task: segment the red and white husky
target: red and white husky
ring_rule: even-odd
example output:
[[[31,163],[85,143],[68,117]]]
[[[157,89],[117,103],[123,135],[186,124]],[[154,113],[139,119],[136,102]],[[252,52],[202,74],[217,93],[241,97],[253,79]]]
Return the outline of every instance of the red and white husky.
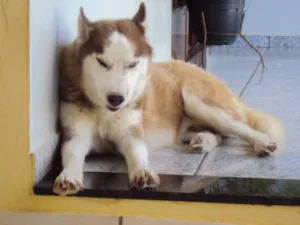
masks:
[[[81,7],[78,22],[78,36],[74,42],[63,49],[61,57],[61,68],[59,81],[60,87],[60,115],[63,136],[62,157],[63,170],[56,180],[53,188],[54,192],[60,195],[75,194],[83,188],[83,166],[85,157],[91,150],[99,152],[113,151],[117,149],[125,158],[127,163],[130,183],[134,188],[156,187],[160,182],[159,176],[150,168],[148,160],[148,151],[179,143],[183,140],[190,142],[190,150],[201,153],[210,151],[220,144],[224,135],[235,135],[249,142],[253,147],[253,152],[258,156],[267,156],[284,147],[285,137],[285,130],[282,124],[272,116],[249,108],[222,82],[207,72],[191,64],[178,60],[159,63],[152,63],[152,49],[145,37],[145,29],[144,25],[146,14],[145,6],[142,2],[137,13],[130,19],[91,21],[87,18]]]

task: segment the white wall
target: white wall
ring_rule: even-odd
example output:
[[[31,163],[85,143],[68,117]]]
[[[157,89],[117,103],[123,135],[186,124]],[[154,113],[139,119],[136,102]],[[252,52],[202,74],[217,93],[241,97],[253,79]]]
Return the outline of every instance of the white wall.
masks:
[[[300,19],[300,15],[299,11],[300,7],[300,0],[246,0],[245,10],[248,6],[248,9],[245,15],[244,23],[243,28],[243,33],[249,35],[279,35],[277,36],[285,35],[296,36],[300,35],[300,27],[299,23]],[[174,16],[178,22],[173,23],[173,34],[184,34],[184,17],[181,13],[177,11]]]
[[[86,15],[92,20],[112,18],[132,17],[138,9],[141,0],[54,0],[31,0],[30,3],[30,152],[37,152],[42,151],[41,154],[53,148],[57,140],[57,135],[55,131],[55,127],[57,106],[57,70],[58,46],[64,44],[71,42],[77,35],[77,20],[79,12],[79,7],[83,5]],[[154,61],[160,61],[169,60],[171,56],[171,0],[145,0],[148,14],[146,26],[148,27],[147,34],[150,42],[154,48]]]
[[[47,151],[47,148],[52,148],[57,138],[55,130],[57,104],[57,81],[56,77],[57,67],[57,47],[56,22],[55,13],[56,5],[55,1],[39,0],[31,0],[30,3],[30,152],[37,152],[42,150]]]

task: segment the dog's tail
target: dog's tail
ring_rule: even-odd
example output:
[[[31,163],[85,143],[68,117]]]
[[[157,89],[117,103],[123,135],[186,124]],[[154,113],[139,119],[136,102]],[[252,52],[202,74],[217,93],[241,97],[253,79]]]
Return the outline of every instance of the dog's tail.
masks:
[[[278,148],[277,153],[278,151],[280,152],[284,151],[285,147],[286,137],[286,131],[284,126],[278,119],[273,116],[254,109],[247,108],[246,112],[248,124],[250,126],[254,129],[265,134],[269,136],[271,140],[275,142],[277,144]]]

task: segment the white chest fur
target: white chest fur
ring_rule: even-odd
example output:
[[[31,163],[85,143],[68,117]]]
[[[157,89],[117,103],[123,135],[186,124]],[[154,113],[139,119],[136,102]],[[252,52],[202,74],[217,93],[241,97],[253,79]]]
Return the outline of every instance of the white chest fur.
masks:
[[[147,147],[149,151],[153,150],[157,150],[164,147],[169,146],[174,144],[176,139],[176,131],[172,130],[173,129],[161,128],[156,128],[158,129],[153,129],[145,130],[145,139]]]
[[[141,111],[134,109],[126,108],[119,112],[114,113],[104,109],[100,109],[96,110],[96,135],[99,140],[96,142],[102,144],[108,142],[106,141],[113,142],[117,142],[130,133],[129,129],[134,126],[140,126],[142,122],[142,115]]]

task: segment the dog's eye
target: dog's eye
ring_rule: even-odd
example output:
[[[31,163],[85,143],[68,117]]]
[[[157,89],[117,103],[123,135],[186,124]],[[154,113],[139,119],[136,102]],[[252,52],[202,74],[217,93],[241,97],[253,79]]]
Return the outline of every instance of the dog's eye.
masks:
[[[133,62],[128,65],[127,68],[134,68],[138,63],[138,61],[134,62]]]
[[[107,69],[110,69],[110,66],[105,63],[102,59],[98,58],[97,59],[98,63],[103,67]]]

